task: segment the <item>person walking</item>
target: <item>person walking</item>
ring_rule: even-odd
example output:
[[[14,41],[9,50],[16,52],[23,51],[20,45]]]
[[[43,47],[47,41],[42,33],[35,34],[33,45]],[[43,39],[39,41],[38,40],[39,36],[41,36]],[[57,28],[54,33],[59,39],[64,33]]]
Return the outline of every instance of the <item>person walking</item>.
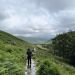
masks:
[[[27,51],[27,58],[28,64],[28,68],[31,67],[31,63],[32,53],[31,49],[28,48]]]

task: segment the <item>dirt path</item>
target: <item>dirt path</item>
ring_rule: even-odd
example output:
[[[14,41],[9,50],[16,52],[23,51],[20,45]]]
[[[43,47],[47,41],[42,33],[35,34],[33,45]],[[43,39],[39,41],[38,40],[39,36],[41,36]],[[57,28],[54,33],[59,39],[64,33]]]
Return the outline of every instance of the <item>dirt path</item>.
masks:
[[[32,58],[31,68],[27,68],[27,64],[26,63],[25,71],[25,75],[36,75],[36,65],[33,59]]]

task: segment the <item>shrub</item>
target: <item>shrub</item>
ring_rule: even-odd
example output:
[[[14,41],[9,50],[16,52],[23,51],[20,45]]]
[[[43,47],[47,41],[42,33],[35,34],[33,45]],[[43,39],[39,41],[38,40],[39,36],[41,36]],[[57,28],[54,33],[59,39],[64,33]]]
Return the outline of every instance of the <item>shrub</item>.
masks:
[[[60,75],[56,66],[48,61],[44,61],[40,66],[37,72],[37,75]]]

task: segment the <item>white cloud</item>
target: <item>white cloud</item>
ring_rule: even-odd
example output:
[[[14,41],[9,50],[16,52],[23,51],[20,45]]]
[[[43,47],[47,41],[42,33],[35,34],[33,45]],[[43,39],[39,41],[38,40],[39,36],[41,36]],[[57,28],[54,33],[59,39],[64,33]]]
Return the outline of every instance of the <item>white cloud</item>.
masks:
[[[75,1],[73,0],[56,0],[58,1],[52,0],[0,0],[0,9],[2,12],[0,14],[0,29],[1,29],[16,35],[32,36],[39,36],[46,35],[44,36],[49,35],[49,36],[51,35],[55,35],[59,33],[65,32],[69,30],[75,30]]]

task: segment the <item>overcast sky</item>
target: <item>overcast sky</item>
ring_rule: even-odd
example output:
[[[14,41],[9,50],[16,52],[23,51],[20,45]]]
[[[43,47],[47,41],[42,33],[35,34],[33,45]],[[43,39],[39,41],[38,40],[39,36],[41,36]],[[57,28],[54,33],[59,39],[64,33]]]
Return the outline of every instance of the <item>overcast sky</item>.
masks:
[[[73,30],[74,32],[75,28],[75,0],[0,0],[0,30],[3,30],[15,35],[24,36],[46,36],[44,37],[48,36],[47,37],[53,36],[60,33],[70,31],[68,30]]]

